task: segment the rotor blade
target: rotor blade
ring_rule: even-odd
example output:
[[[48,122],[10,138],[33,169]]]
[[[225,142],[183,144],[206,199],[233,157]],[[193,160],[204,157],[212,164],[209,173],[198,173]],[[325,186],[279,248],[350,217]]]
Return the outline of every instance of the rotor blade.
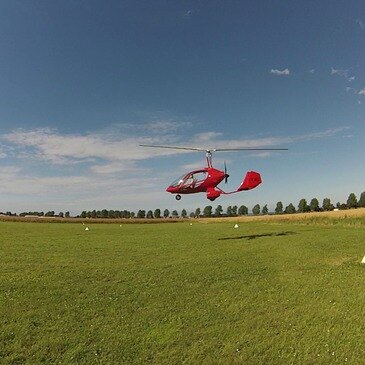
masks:
[[[141,144],[138,146],[147,147],[161,148],[172,149],[188,150],[195,151],[214,152],[221,151],[274,151],[289,150],[286,148],[247,148],[243,147],[241,148],[216,148],[210,149],[191,147],[172,146],[156,145]]]
[[[275,151],[288,150],[288,148],[218,148],[216,149],[212,149],[212,151],[241,151],[239,150],[248,151]]]
[[[185,147],[171,146],[155,145],[151,145],[141,144],[138,146],[147,147],[163,148],[172,149],[180,149],[184,150],[201,151],[207,151],[206,149],[190,147]]]

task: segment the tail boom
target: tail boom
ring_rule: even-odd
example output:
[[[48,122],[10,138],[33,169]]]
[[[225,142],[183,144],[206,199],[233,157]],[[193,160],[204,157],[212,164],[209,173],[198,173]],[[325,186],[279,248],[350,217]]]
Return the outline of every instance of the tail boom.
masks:
[[[240,186],[239,186],[237,190],[230,192],[225,192],[221,189],[217,188],[222,193],[220,194],[225,194],[227,195],[243,191],[251,190],[255,188],[262,183],[261,175],[257,172],[253,171],[248,171]]]

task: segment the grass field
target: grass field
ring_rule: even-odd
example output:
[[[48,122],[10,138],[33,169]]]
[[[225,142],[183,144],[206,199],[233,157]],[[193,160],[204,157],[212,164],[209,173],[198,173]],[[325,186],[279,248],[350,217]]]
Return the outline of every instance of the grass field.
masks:
[[[207,223],[195,221],[172,224],[91,224],[88,232],[82,224],[0,222],[0,364],[319,364],[365,364],[365,268],[359,263],[365,254],[365,218],[342,217],[334,220],[326,218],[297,221],[239,221],[239,228],[233,229],[233,221]]]

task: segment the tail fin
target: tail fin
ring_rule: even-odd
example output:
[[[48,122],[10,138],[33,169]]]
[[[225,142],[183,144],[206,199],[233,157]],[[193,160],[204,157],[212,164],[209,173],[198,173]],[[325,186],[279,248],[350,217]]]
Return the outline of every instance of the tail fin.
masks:
[[[262,181],[260,174],[256,172],[252,171],[248,171],[244,179],[241,184],[237,190],[237,191],[250,190],[256,187],[263,182]]]

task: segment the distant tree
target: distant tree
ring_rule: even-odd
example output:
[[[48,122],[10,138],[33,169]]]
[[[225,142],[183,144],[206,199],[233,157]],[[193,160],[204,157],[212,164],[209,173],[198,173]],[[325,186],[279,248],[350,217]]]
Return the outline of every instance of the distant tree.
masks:
[[[161,218],[161,210],[159,209],[155,209],[154,214],[154,218]]]
[[[131,216],[131,212],[126,210],[123,210],[121,213],[121,217],[124,218],[130,218]]]
[[[81,218],[86,218],[86,211],[82,211],[82,213],[80,215]]]
[[[237,205],[234,205],[232,208],[232,216],[237,216],[237,213],[238,209]]]
[[[195,213],[194,212],[190,212],[189,216],[190,218],[194,218],[195,217]]]
[[[152,210],[148,210],[146,217],[150,219],[154,218],[153,217],[153,213]]]
[[[181,213],[181,217],[184,218],[188,217],[187,216],[187,211],[184,209],[182,209]]]
[[[173,210],[172,213],[172,217],[174,218],[178,218],[179,216],[178,212],[176,211],[178,210]]]
[[[146,214],[145,210],[138,210],[137,214],[137,218],[145,218]]]
[[[36,212],[31,211],[29,212],[23,212],[18,215],[21,216],[29,215],[33,216],[40,216],[40,213],[35,211]]]
[[[219,215],[220,217],[223,211],[223,209],[221,205],[218,205],[215,210],[215,214],[214,215],[219,217]]]
[[[325,211],[330,211],[334,209],[334,206],[332,204],[330,199],[328,198],[324,198],[323,201],[322,205],[322,209]]]
[[[262,213],[263,215],[267,215],[269,211],[268,210],[267,204],[265,204],[262,209]]]
[[[108,218],[108,210],[104,209],[101,211],[101,218]]]
[[[233,215],[232,212],[232,207],[229,205],[227,208],[226,213],[228,217],[229,215],[229,217]]]
[[[136,216],[135,212],[131,211],[133,212],[130,212],[130,218],[135,218],[135,214]]]
[[[319,211],[320,210],[319,206],[319,202],[317,198],[313,198],[310,203],[310,210],[313,212]]]
[[[296,212],[296,210],[293,204],[291,203],[285,208],[284,213],[289,214],[297,213]]]
[[[241,205],[238,210],[238,215],[247,215],[248,213],[248,208],[246,206],[242,205]]]
[[[306,199],[302,198],[304,199],[301,199],[298,205],[298,212],[304,213],[305,212],[309,211],[309,207],[308,207]]]
[[[68,218],[70,218],[70,212],[68,211],[65,212],[65,217]]]
[[[164,218],[168,218],[170,214],[169,210],[167,209],[165,209],[163,214]]]
[[[54,217],[55,213],[54,211],[49,211],[44,215],[47,217]]]
[[[97,218],[97,214],[96,210],[92,210],[94,211],[91,211],[91,218]]]
[[[64,213],[63,212],[59,212],[58,216],[62,218],[64,217]]]
[[[199,208],[198,207],[195,211],[195,217],[199,218],[197,217],[199,217],[201,213],[201,209]]]
[[[257,204],[253,207],[252,212],[254,215],[259,215],[260,213],[260,211],[261,209],[259,204]]]
[[[354,193],[350,193],[350,194],[347,200],[347,207],[350,209],[359,207],[358,206],[358,204],[356,196]]]
[[[108,213],[108,218],[115,218],[115,211],[113,210],[109,210]]]
[[[206,206],[203,211],[203,213],[204,217],[211,217],[212,215],[212,206]]]
[[[282,214],[283,212],[283,205],[281,201],[279,201],[279,203],[278,201],[276,205],[275,212],[277,214]]]
[[[360,198],[358,202],[358,206],[361,207],[365,207],[365,192],[362,192],[360,196]]]

